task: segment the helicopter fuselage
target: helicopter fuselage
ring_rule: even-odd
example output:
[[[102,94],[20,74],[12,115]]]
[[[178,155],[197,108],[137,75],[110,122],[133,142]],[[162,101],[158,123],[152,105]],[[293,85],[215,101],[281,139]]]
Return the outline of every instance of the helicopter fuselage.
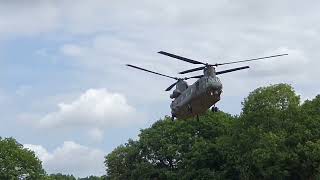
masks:
[[[207,75],[199,79],[193,84],[183,91],[176,99],[172,101],[171,106],[172,115],[180,119],[184,119],[205,113],[209,108],[220,100],[220,96],[222,92],[222,84],[219,79],[219,78],[214,75]]]

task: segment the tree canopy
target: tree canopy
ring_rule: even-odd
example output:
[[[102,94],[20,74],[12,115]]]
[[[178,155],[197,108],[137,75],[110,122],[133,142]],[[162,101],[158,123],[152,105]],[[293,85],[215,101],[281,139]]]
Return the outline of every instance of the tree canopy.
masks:
[[[72,175],[68,175],[59,173],[55,174],[51,174],[46,177],[45,180],[103,180],[107,179],[103,176],[100,177],[91,175],[91,176],[86,177],[82,178],[76,178]]]
[[[37,180],[101,180],[106,179],[103,175],[102,177],[94,176],[90,176],[83,178],[76,178],[72,175],[65,175],[60,173],[47,175],[45,171],[43,170],[42,165],[40,160],[36,157],[34,152],[30,150],[25,148],[13,138],[0,138],[0,180],[14,180],[18,179]]]
[[[233,116],[223,112],[214,113],[209,110],[206,115],[200,117],[200,121],[193,119],[172,121],[167,117],[156,122],[149,128],[140,131],[139,140],[130,140],[125,144],[118,147],[105,157],[105,162],[107,169],[107,178],[112,179],[313,179],[319,175],[320,167],[320,95],[301,104],[300,98],[289,84],[278,84],[259,88],[250,93],[243,103],[243,108],[240,116]]]
[[[0,136],[0,179],[9,179],[7,180],[16,179],[20,179],[22,178],[36,180],[42,180],[45,176],[45,172],[42,168],[41,162],[35,155],[33,151],[26,149],[13,138],[6,138],[2,139]]]

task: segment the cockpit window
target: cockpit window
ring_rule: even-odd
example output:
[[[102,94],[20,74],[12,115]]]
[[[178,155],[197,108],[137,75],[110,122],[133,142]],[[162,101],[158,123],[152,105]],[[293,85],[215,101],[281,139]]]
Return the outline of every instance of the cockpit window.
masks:
[[[215,77],[215,81],[220,82],[220,79],[217,77]]]

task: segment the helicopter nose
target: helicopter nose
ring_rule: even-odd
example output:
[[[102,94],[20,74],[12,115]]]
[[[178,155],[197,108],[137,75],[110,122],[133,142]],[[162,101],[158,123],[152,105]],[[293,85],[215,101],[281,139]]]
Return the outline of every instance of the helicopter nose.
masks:
[[[209,88],[213,90],[221,90],[222,88],[222,84],[218,78],[216,77],[217,78],[212,78],[209,82]]]
[[[222,90],[222,84],[218,78],[210,78],[212,79],[208,80],[207,93],[208,91],[209,95],[214,96],[219,96],[221,94]]]

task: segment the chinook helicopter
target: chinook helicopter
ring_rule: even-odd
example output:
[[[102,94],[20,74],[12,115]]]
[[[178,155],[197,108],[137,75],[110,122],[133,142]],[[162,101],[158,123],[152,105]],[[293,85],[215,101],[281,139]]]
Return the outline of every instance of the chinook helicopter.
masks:
[[[210,64],[169,53],[163,51],[159,51],[158,53],[183,61],[194,64],[202,65],[203,66],[179,72],[179,74],[184,74],[201,70],[203,70],[203,75],[194,76],[182,78],[175,77],[148,70],[134,65],[127,64],[127,66],[137,69],[169,78],[176,80],[176,82],[169,86],[165,91],[170,91],[175,85],[176,88],[169,97],[173,100],[170,106],[171,109],[172,119],[176,118],[180,119],[184,119],[197,116],[198,121],[199,119],[199,115],[203,114],[211,107],[212,112],[216,112],[219,110],[215,105],[221,98],[222,89],[223,87],[221,82],[217,75],[228,73],[249,68],[249,66],[244,66],[236,68],[229,69],[221,71],[216,72],[216,67],[223,65],[239,63],[259,60],[276,57],[288,55],[289,54],[281,54],[245,60],[222,63]],[[189,79],[199,79],[191,85],[190,85],[185,81]]]

